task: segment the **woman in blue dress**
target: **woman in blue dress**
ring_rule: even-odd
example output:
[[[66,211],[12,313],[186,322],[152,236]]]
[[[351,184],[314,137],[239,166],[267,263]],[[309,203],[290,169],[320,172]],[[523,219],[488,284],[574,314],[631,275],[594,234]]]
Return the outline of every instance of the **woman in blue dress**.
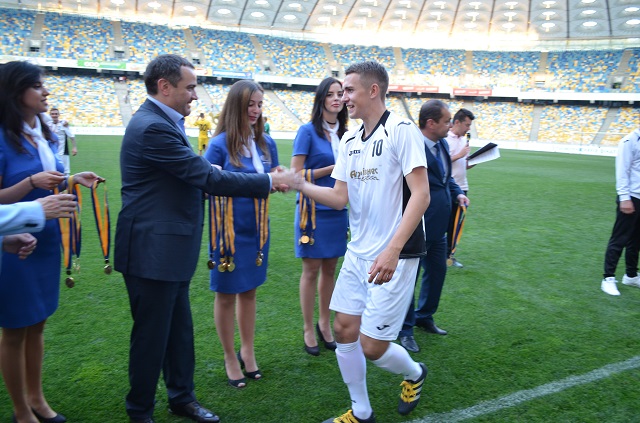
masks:
[[[246,387],[246,377],[259,380],[262,376],[256,362],[254,347],[256,312],[256,289],[266,281],[269,246],[269,228],[267,212],[267,201],[250,198],[217,198],[215,217],[217,238],[212,259],[217,265],[211,272],[210,289],[216,293],[214,303],[214,316],[217,332],[223,348],[225,366],[229,385],[238,388]],[[221,111],[217,128],[205,156],[211,163],[227,171],[253,173],[273,172],[279,166],[276,145],[272,138],[265,134],[262,114],[263,90],[259,84],[247,79],[235,83],[231,88]],[[235,322],[237,318],[241,341],[240,350],[236,353],[234,342]]]
[[[60,278],[60,248],[61,238],[58,220],[48,220],[42,232],[34,234],[37,239],[36,250],[25,260],[20,260],[18,256],[5,253],[2,258],[2,271],[0,275],[0,325],[2,332],[0,343],[0,366],[5,384],[13,403],[15,422],[35,423],[39,421],[62,423],[66,421],[65,417],[55,412],[46,401],[42,387],[42,365],[44,354],[44,341],[43,332],[47,318],[53,314],[58,307]],[[39,115],[48,110],[47,97],[49,93],[44,84],[43,73],[40,68],[27,62],[10,62],[0,66],[0,203],[6,204],[24,201],[30,201],[50,195],[56,187],[64,187],[65,178],[62,164],[57,158],[57,140]],[[73,181],[89,187],[100,177],[91,172],[83,172],[73,176]]]
[[[296,257],[302,258],[302,272],[300,280],[300,300],[303,318],[304,351],[316,357],[320,352],[315,333],[327,349],[335,350],[336,346],[331,330],[329,305],[335,282],[335,271],[338,259],[346,253],[348,217],[346,208],[338,211],[317,203],[312,203],[308,199],[300,201],[299,194],[295,217],[295,236],[294,240]],[[300,127],[293,144],[293,155],[290,168],[302,169],[306,179],[320,186],[333,187],[335,181],[331,176],[340,139],[347,129],[348,113],[342,102],[342,84],[336,78],[325,78],[317,88],[310,122]],[[317,289],[319,300],[319,318],[314,330],[314,309]]]

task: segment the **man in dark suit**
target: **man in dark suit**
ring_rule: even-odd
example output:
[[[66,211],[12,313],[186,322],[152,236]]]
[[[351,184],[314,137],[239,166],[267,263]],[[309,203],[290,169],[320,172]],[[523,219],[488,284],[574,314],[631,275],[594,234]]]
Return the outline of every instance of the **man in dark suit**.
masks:
[[[414,309],[413,297],[399,336],[401,345],[411,352],[418,352],[419,348],[413,335],[413,327],[418,326],[432,333],[446,336],[447,332],[437,327],[432,316],[437,310],[447,270],[447,240],[446,236],[452,204],[452,198],[456,198],[460,204],[469,205],[469,200],[451,176],[451,159],[448,145],[445,139],[451,124],[451,114],[446,104],[438,100],[430,100],[422,105],[419,115],[419,127],[425,138],[425,148],[427,159],[429,184],[431,193],[431,202],[424,215],[427,255],[420,260],[423,273],[418,302],[418,308]]]
[[[122,206],[118,219],[115,242],[115,269],[123,274],[129,297],[133,323],[130,344],[129,376],[130,390],[126,398],[126,410],[132,422],[152,423],[157,381],[162,371],[167,389],[170,412],[204,423],[218,423],[219,417],[196,402],[193,379],[195,363],[192,319],[189,300],[189,286],[199,254],[203,229],[203,192],[223,196],[268,197],[271,188],[295,182],[293,172],[266,174],[231,173],[218,170],[205,159],[194,152],[184,131],[184,117],[190,114],[190,102],[197,99],[195,90],[197,79],[193,65],[184,58],[174,55],[161,55],[148,64],[144,77],[148,97],[132,118],[126,130],[121,148]]]

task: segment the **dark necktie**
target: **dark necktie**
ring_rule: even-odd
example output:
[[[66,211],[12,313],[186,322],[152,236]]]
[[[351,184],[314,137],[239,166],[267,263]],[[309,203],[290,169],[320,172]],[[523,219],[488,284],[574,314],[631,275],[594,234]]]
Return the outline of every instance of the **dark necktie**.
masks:
[[[441,159],[440,152],[440,144],[441,143],[437,142],[434,147],[435,151],[435,157],[440,171],[444,181],[445,176],[445,172],[443,163]]]

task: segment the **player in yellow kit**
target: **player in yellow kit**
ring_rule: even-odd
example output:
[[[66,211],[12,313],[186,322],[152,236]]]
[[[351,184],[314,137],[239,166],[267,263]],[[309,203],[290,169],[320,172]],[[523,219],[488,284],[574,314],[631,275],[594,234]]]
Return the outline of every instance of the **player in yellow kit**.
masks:
[[[203,154],[207,147],[212,127],[212,125],[210,121],[206,119],[204,113],[200,113],[199,117],[195,123],[199,130],[198,145],[199,155]]]

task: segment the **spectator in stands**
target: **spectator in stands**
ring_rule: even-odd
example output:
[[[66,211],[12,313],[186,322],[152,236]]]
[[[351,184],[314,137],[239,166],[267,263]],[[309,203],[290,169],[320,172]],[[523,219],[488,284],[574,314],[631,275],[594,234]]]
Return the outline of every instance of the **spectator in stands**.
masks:
[[[58,155],[64,166],[64,172],[66,176],[70,175],[70,166],[69,143],[70,140],[72,144],[71,154],[74,156],[77,155],[77,147],[75,137],[71,129],[67,120],[60,120],[60,111],[56,108],[52,108],[49,114],[52,120],[48,123],[52,132],[56,134],[58,138]]]
[[[470,168],[467,163],[467,159],[470,149],[469,145],[470,129],[472,122],[475,118],[474,114],[467,109],[462,108],[454,114],[452,125],[447,135],[446,140],[449,145],[449,154],[452,162],[451,175],[456,183],[466,195],[468,191],[467,170]],[[462,268],[463,264],[458,261],[452,253],[452,243],[454,231],[455,217],[458,211],[460,205],[457,199],[453,199],[452,211],[447,234],[447,251],[448,263],[456,267]]]
[[[447,332],[436,325],[433,316],[437,310],[447,270],[446,257],[447,252],[446,237],[453,199],[466,206],[470,202],[451,175],[453,169],[446,137],[450,127],[451,114],[446,104],[439,100],[431,100],[424,103],[419,113],[419,126],[424,138],[425,149],[431,199],[430,204],[424,215],[427,255],[420,260],[423,270],[422,281],[419,292],[418,308],[414,310],[413,291],[411,295],[411,302],[402,329],[399,334],[401,345],[411,352],[418,352],[419,348],[413,336],[413,327],[418,326],[431,333],[445,336]],[[415,275],[417,281],[420,269]]]
[[[268,117],[264,117],[264,132],[268,135],[270,135],[270,125],[268,121]]]
[[[211,133],[212,125],[210,121],[205,118],[205,115],[202,111],[199,116],[195,123],[199,130],[198,141],[198,147],[199,155],[202,155],[207,148],[209,139]]]
[[[331,332],[329,304],[335,283],[334,277],[338,258],[343,256],[346,251],[348,217],[346,207],[339,210],[335,210],[311,200],[300,194],[296,211],[294,245],[296,257],[302,258],[302,272],[300,280],[300,300],[304,324],[303,328],[304,348],[307,353],[317,356],[320,351],[314,332],[313,322],[316,290],[319,298],[319,319],[315,327],[318,337],[325,347],[335,351],[336,345]],[[334,78],[325,78],[316,90],[310,122],[300,127],[293,143],[292,169],[301,169],[308,182],[321,186],[334,187],[335,180],[330,176],[335,164],[340,139],[347,130],[348,113],[341,100],[343,92],[341,82]]]
[[[221,234],[220,243],[213,253],[215,262],[219,264],[218,268],[211,270],[210,289],[215,292],[214,309],[215,326],[224,352],[224,361],[229,385],[236,388],[245,388],[248,378],[257,380],[263,376],[256,362],[254,346],[256,315],[256,289],[266,281],[269,250],[268,200],[261,198],[240,198],[228,199],[216,198],[217,206],[215,223],[216,233]],[[262,174],[276,171],[279,165],[276,145],[272,138],[265,134],[262,113],[264,91],[260,85],[250,80],[241,80],[232,85],[221,112],[218,125],[205,156],[212,164],[234,173]],[[241,344],[236,354],[234,339],[236,318],[238,322]]]
[[[41,232],[36,235],[38,247],[25,261],[15,255],[5,254],[0,279],[0,325],[3,329],[0,344],[0,365],[3,377],[11,398],[15,415],[14,421],[21,422],[47,421],[61,423],[66,421],[65,417],[53,411],[45,399],[42,388],[42,364],[44,356],[44,329],[46,321],[57,309],[59,297],[61,252],[60,246],[61,240],[60,228],[57,220],[49,220]],[[56,159],[57,139],[40,116],[48,110],[47,97],[50,93],[45,86],[42,69],[30,63],[14,61],[0,66],[0,204],[7,204],[36,200],[50,195],[55,188],[64,188],[65,180],[62,163]],[[92,172],[81,172],[68,180],[90,187],[100,178]]]
[[[619,145],[616,160],[617,215],[605,254],[603,279],[601,283],[601,289],[607,294],[616,296],[620,295],[615,277],[615,271],[623,249],[625,249],[626,272],[622,280],[622,284],[640,287],[640,277],[638,273],[638,263],[640,248],[640,129],[637,129],[622,139]]]

